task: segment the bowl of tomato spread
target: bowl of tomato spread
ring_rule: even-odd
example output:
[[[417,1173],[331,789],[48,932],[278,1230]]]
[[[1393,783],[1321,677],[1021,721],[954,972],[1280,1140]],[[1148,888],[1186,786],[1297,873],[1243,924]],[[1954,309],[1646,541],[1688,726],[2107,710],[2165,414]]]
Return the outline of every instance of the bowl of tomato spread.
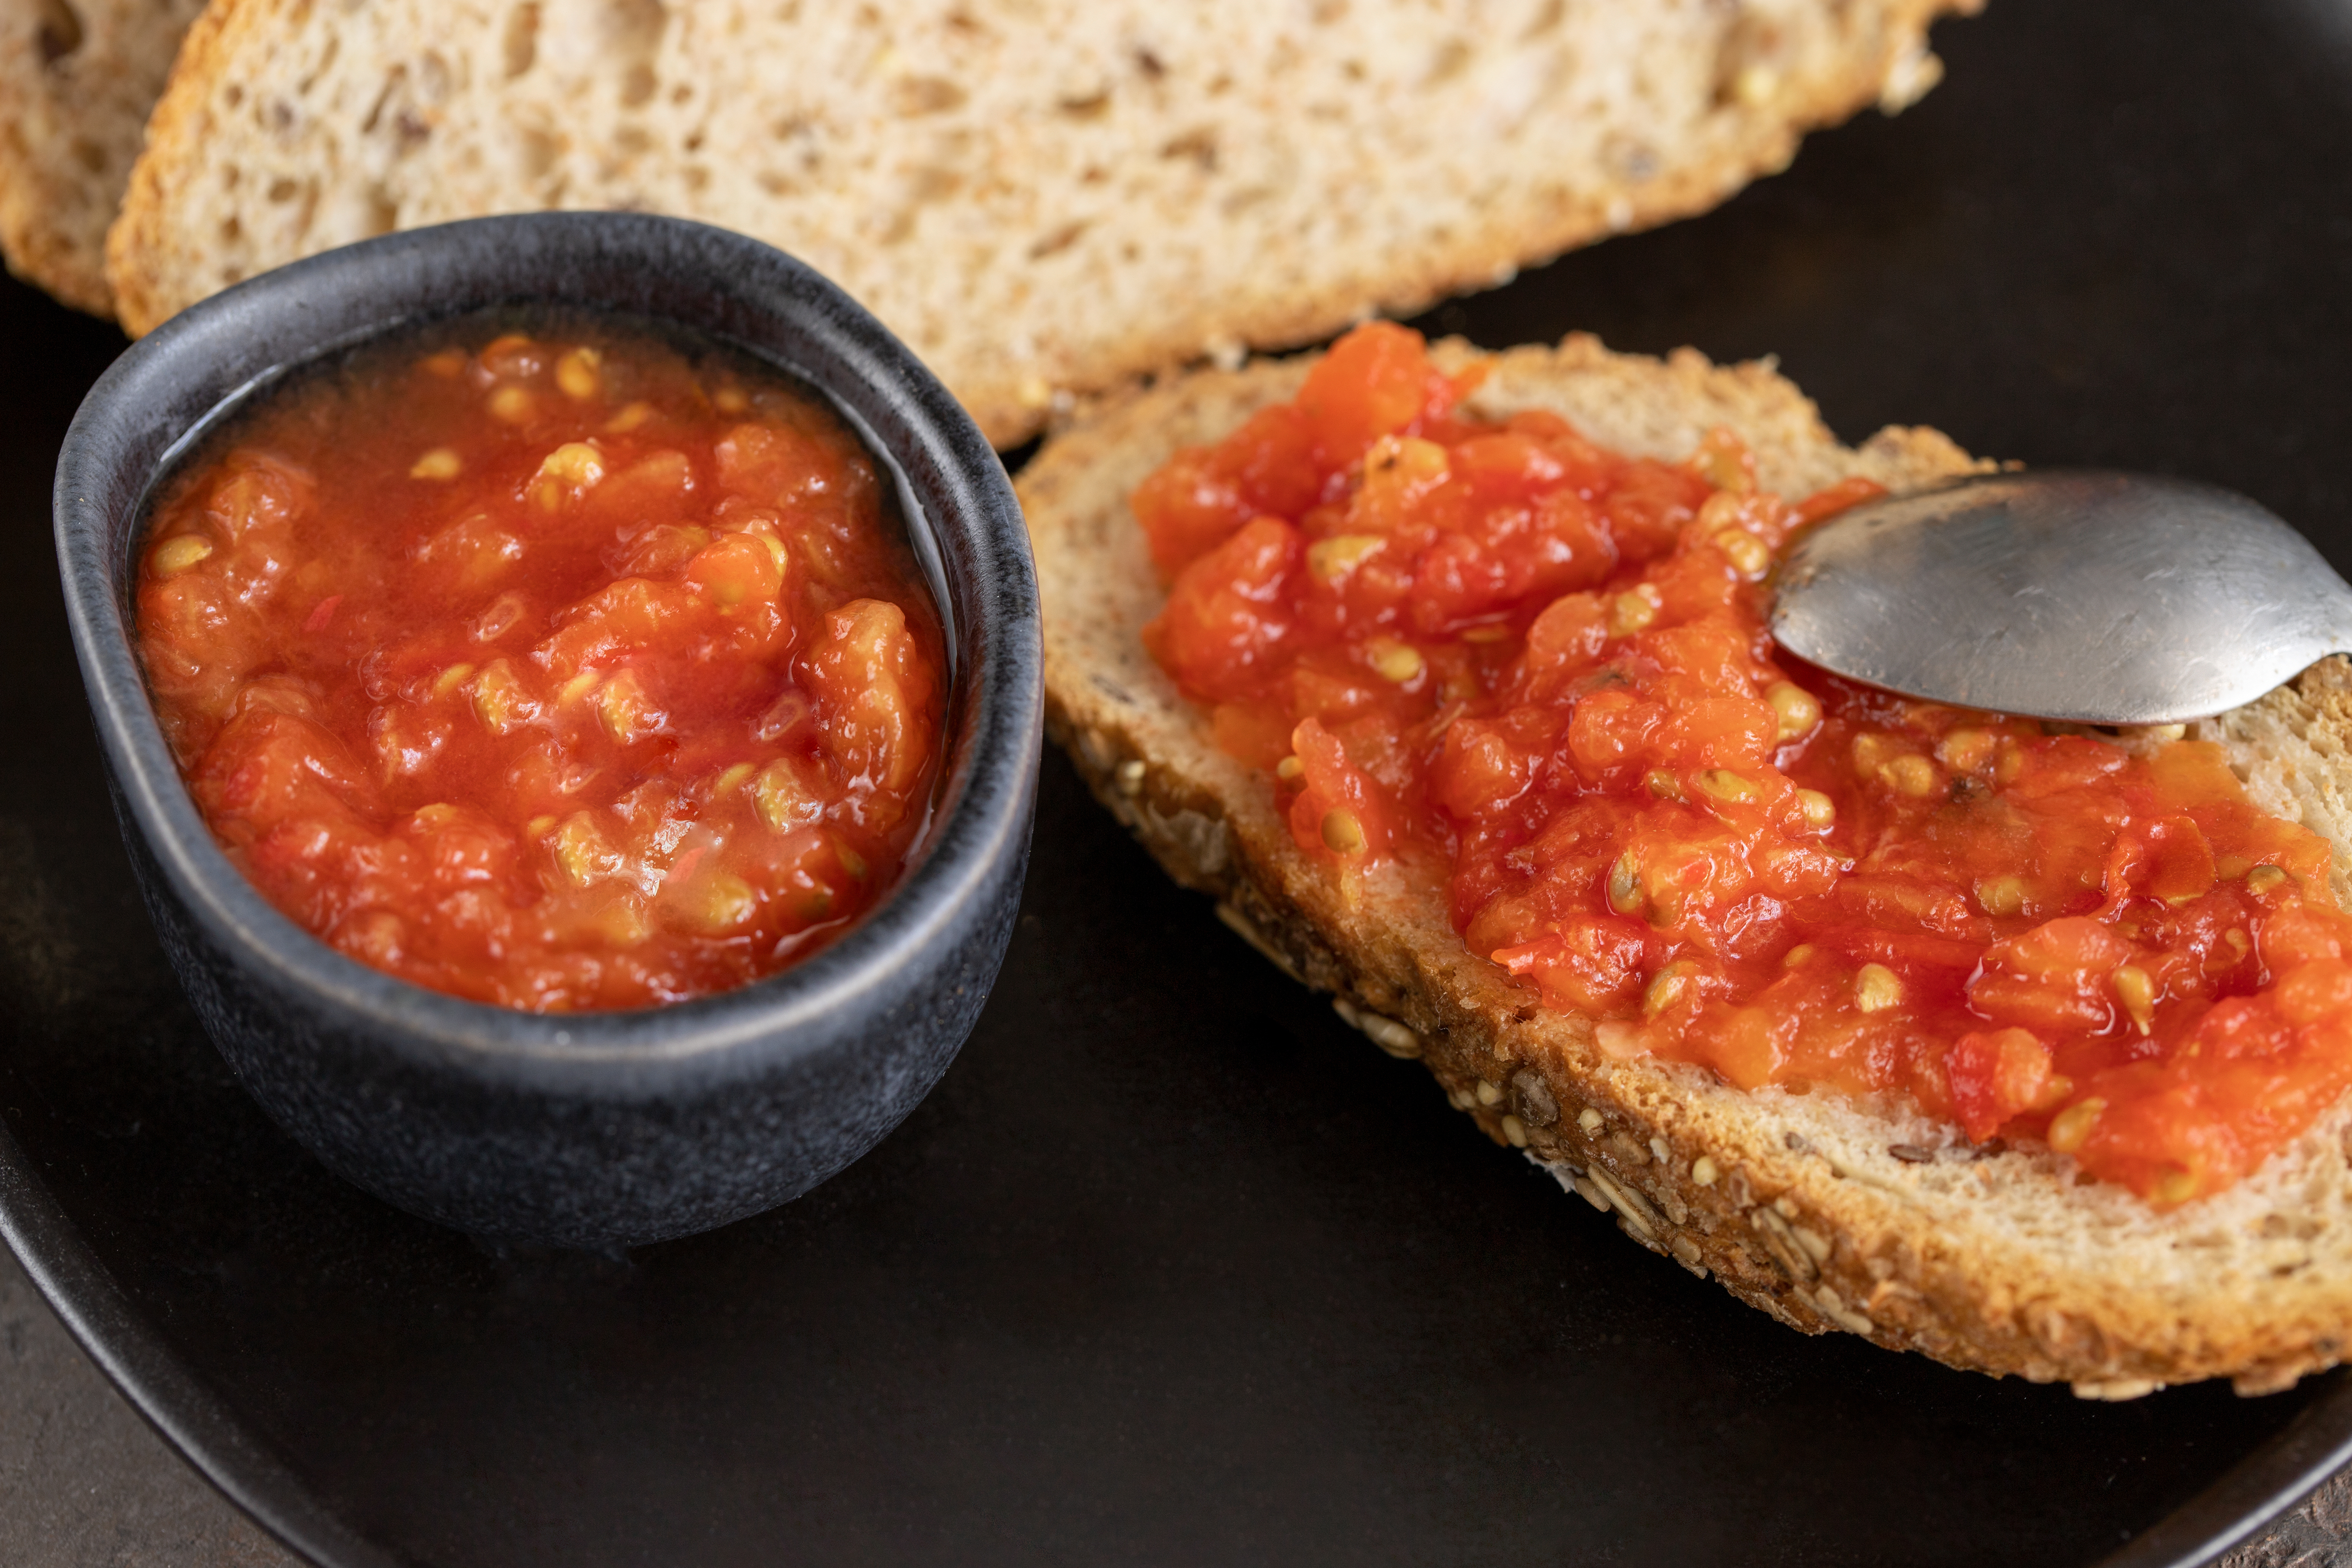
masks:
[[[2219,744],[2179,732],[2107,733],[1913,700],[1834,679],[1782,655],[1766,631],[1771,570],[1790,538],[1879,489],[1860,479],[1790,499],[1760,489],[1752,455],[1727,430],[1677,461],[1610,452],[1548,411],[1482,417],[1469,400],[1482,372],[1443,373],[1405,329],[1375,323],[1341,339],[1291,402],[1265,409],[1218,444],[1180,452],[1132,498],[1170,595],[1145,640],[1231,754],[1261,769],[1298,847],[1345,882],[1396,860],[1422,868],[1469,952],[1510,972],[1548,1008],[1592,1019],[1602,1053],[1696,1063],[1741,1090],[1772,1086],[1906,1100],[1974,1142],[2038,1141],[2162,1210],[2229,1188],[2338,1102],[2352,1082],[2352,921],[2335,901],[2327,841],[2252,804]]]
[[[698,1231],[789,1200],[860,1155],[914,1108],[968,1036],[1005,949],[1025,860],[1043,716],[1035,585],[1016,502],[985,439],[906,348],[824,278],[765,245],[698,226],[629,214],[483,219],[367,242],[255,279],[192,310],[131,348],[91,392],[67,439],[58,473],[57,539],[71,621],[133,862],[165,946],[212,1038],[266,1110],[333,1169],[412,1212],[501,1239],[609,1247]]]

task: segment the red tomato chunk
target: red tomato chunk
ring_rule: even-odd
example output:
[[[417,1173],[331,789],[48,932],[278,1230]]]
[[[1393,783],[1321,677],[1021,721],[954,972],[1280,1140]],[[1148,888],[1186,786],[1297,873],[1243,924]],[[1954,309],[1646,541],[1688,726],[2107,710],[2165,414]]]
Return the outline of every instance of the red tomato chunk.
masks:
[[[1421,859],[1448,879],[1454,922],[1471,949],[1522,977],[1550,1007],[1594,1016],[1602,1050],[1696,1061],[1743,1089],[1773,1084],[1903,1097],[1980,1141],[2037,1137],[2165,1208],[2231,1185],[2352,1088],[2352,921],[2334,906],[2326,842],[2250,805],[2215,744],[2181,739],[2116,740],[1889,697],[1781,661],[1765,629],[1765,574],[1795,531],[1877,491],[1852,480],[1792,506],[1758,488],[1752,457],[1726,431],[1678,465],[1617,456],[1544,412],[1486,422],[1457,412],[1479,374],[1441,374],[1411,331],[1378,323],[1349,334],[1310,374],[1296,403],[1263,411],[1219,445],[1181,452],[1132,498],[1171,593],[1146,641],[1233,754],[1269,773],[1299,847],[1351,882],[1383,857]]]
[[[510,332],[479,347],[375,355],[268,402],[157,510],[137,593],[142,649],[163,727],[217,841],[274,905],[347,953],[393,974],[461,996],[533,1011],[635,1008],[733,988],[802,957],[873,905],[897,877],[922,825],[940,756],[941,633],[905,545],[885,528],[876,469],[856,439],[805,393],[621,334],[545,342]]]

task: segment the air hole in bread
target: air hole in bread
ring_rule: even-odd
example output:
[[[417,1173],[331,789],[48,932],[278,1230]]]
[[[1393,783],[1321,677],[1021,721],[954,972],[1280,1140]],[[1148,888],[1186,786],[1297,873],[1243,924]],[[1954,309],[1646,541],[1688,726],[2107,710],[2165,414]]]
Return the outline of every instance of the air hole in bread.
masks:
[[[1203,125],[1190,129],[1164,143],[1159,151],[1162,159],[1191,159],[1204,172],[1213,172],[1218,165],[1218,131],[1213,125]]]
[[[964,184],[964,176],[951,169],[926,167],[913,171],[906,183],[906,203],[889,221],[889,227],[882,231],[882,245],[898,245],[915,230],[915,221],[930,204],[955,195],[956,186]]]
[[[84,28],[79,16],[65,0],[38,0],[39,20],[37,26],[37,46],[43,65],[53,65],[78,50],[84,40]]]
[[[528,73],[536,62],[538,36],[541,20],[541,7],[536,0],[526,0],[509,13],[501,40],[505,75],[509,80]]]
[[[1034,242],[1028,251],[1029,259],[1034,260],[1056,254],[1068,248],[1078,240],[1089,226],[1089,220],[1079,220],[1061,226]]]
[[[1461,74],[1472,58],[1472,47],[1461,38],[1447,38],[1434,51],[1431,65],[1425,76],[1423,85],[1432,87],[1440,85]]]
[[[603,31],[605,54],[616,62],[626,62],[621,75],[620,101],[626,107],[637,107],[650,100],[660,87],[654,65],[669,13],[660,0],[610,0]]]
[[[362,136],[373,135],[380,123],[385,109],[406,79],[406,68],[404,64],[394,66],[385,77],[383,84],[359,127]],[[272,108],[273,116],[285,106],[276,103]]]
[[[901,117],[911,118],[949,111],[961,107],[966,100],[967,95],[962,86],[943,78],[922,76],[903,78],[894,83],[891,95],[893,110]]]
[[[393,232],[399,226],[397,204],[382,185],[372,184],[366,192],[363,221],[367,237],[380,236]]]
[[[824,150],[817,127],[806,118],[795,116],[780,120],[772,125],[770,133],[779,141],[791,143],[803,175],[814,176],[824,160]]]
[[[1723,108],[1744,102],[1753,103],[1769,97],[1777,75],[1770,62],[1781,51],[1782,41],[1778,28],[1752,15],[1743,15],[1725,30],[1717,51],[1713,98],[1715,107]]]
[[[908,199],[910,209],[942,200],[955,193],[962,184],[962,175],[955,170],[928,164],[914,171],[908,181]]]
[[[534,181],[544,178],[554,166],[559,152],[556,141],[545,132],[535,129],[524,129],[519,133],[517,148],[520,163],[526,177]]]

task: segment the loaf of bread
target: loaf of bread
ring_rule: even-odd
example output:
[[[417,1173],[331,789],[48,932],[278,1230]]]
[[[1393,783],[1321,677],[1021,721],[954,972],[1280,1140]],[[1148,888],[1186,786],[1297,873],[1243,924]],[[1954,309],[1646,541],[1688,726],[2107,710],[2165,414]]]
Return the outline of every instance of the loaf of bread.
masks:
[[[1000,444],[1023,439],[1065,398],[1180,363],[1312,340],[1374,310],[1409,310],[1591,239],[1700,211],[1791,159],[1801,133],[1871,105],[1900,109],[1937,79],[1927,26],[1980,0],[952,0],[853,5],[653,0],[219,0],[188,37],[110,241],[109,270],[124,323],[136,333],[225,285],[304,255],[392,229],[506,210],[608,207],[672,213],[752,234],[797,254],[846,287],[917,349]]]
[[[2352,1105],[2342,1105],[2240,1184],[2166,1214],[2112,1184],[2077,1184],[2073,1161],[2041,1145],[1983,1146],[1901,1104],[1727,1086],[1704,1069],[1647,1058],[1613,1061],[1596,1049],[1591,1019],[1536,1006],[1532,991],[1467,950],[1451,924],[1439,874],[1394,863],[1372,873],[1351,908],[1330,873],[1297,848],[1267,778],[1223,752],[1139,638],[1165,599],[1128,497],[1179,447],[1220,438],[1258,407],[1293,395],[1307,366],[1298,361],[1200,373],[1114,399],[1046,444],[1017,480],[1035,544],[1044,603],[1050,724],[1095,792],[1180,881],[1212,895],[1224,921],[1393,1055],[1420,1058],[1490,1138],[1518,1145],[1642,1244],[1805,1331],[1847,1331],[1967,1368],[2069,1382],[2086,1397],[2127,1397],[2163,1384],[2226,1375],[2245,1394],[2275,1390],[2342,1358],[2352,1326]],[[1588,337],[1500,355],[1467,406],[1493,417],[1533,407],[1559,412],[1595,442],[1632,455],[1683,459],[1718,425],[1746,438],[1764,488],[1794,498],[1856,475],[1899,490],[1980,466],[1936,431],[1887,429],[1853,449],[1837,444],[1803,395],[1765,364],[1716,367],[1687,350],[1664,362],[1611,354]],[[2207,723],[2258,804],[2330,839],[2339,901],[2350,894],[2352,675],[2333,659],[2262,700]],[[1457,370],[1472,352],[1454,342],[1434,356]]]
[[[0,9],[0,252],[9,270],[80,309],[101,315],[113,311],[104,276],[104,242],[139,152],[145,121],[164,84],[183,36],[203,0],[18,0]]]

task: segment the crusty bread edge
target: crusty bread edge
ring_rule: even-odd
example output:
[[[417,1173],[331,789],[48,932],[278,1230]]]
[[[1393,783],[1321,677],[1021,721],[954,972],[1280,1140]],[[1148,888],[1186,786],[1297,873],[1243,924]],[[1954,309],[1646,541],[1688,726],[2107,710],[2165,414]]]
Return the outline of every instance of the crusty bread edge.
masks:
[[[1498,971],[1400,909],[1411,893],[1374,880],[1367,917],[1342,910],[1329,877],[1293,847],[1265,785],[1238,767],[1170,767],[1167,721],[1139,664],[1112,671],[1058,629],[1047,600],[1048,723],[1091,789],[1180,883],[1212,895],[1224,921],[1296,979],[1335,994],[1338,1010],[1392,1054],[1418,1056],[1492,1139],[1519,1146],[1594,1205],[1613,1211],[1626,1234],[1805,1332],[1851,1331],[1964,1368],[2074,1384],[2087,1397],[2128,1397],[2168,1384],[2229,1375],[2244,1394],[2272,1391],[2338,1360],[2352,1304],[2341,1286],[2284,1291],[2255,1314],[2241,1300],[2137,1292],[1970,1234],[1951,1235],[1889,1179],[1829,1142],[1779,1130],[1800,1124],[1679,1067],[1608,1061],[1593,1047],[1589,1020],[1544,1013]],[[1211,437],[1246,408],[1289,395],[1304,368],[1295,362],[1199,374],[1111,400],[1044,449],[1018,480],[1045,567],[1056,531],[1135,524],[1121,504],[1113,521],[1070,510],[1096,464]],[[1823,463],[1900,488],[1979,466],[1935,431],[1886,431],[1855,451],[1837,447],[1806,402],[1765,365],[1716,367],[1686,351],[1664,363],[1611,355],[1588,338],[1570,338],[1558,351],[1523,350],[1497,360],[1499,382],[1518,363],[1538,376],[1566,363],[1667,378],[1696,408],[1751,412],[1799,445],[1812,444],[1811,481]],[[2052,1172],[2047,1151],[2005,1152],[1998,1162]],[[2311,1138],[2332,1150],[2341,1113]],[[2304,682],[2333,689],[2341,675],[2323,668]],[[1896,1120],[1878,1142],[1906,1135]]]
[[[148,119],[144,149],[133,166],[116,217],[106,235],[104,272],[116,319],[131,338],[143,336],[176,311],[157,296],[156,278],[135,260],[143,249],[165,249],[170,239],[163,196],[166,166],[180,147],[201,144],[210,122],[209,96],[216,65],[231,58],[236,39],[257,24],[249,19],[273,7],[247,0],[213,0],[199,14],[184,36],[165,86]]]

